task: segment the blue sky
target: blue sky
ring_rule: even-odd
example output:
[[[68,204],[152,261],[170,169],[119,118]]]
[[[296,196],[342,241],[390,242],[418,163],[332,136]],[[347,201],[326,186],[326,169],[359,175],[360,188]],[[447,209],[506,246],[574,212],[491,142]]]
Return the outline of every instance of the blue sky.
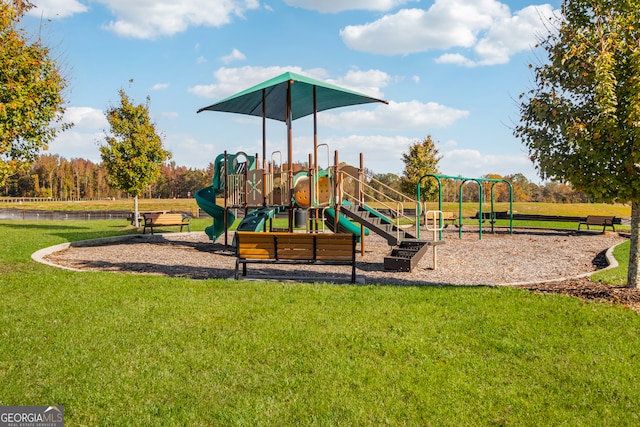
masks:
[[[31,0],[37,6],[24,23],[29,31],[39,31],[60,63],[68,82],[66,119],[76,125],[51,144],[48,151],[69,158],[82,157],[99,163],[99,147],[109,126],[102,112],[118,101],[118,90],[122,88],[139,104],[149,96],[151,116],[176,164],[203,169],[223,151],[261,152],[261,119],[212,111],[195,114],[198,109],[289,70],[390,101],[389,105],[375,104],[331,110],[318,114],[319,143],[329,145],[329,151],[321,152],[320,166],[338,150],[340,160],[357,166],[362,151],[366,167],[377,173],[403,173],[401,155],[409,146],[431,134],[441,155],[440,173],[474,178],[488,173],[508,174],[521,173],[537,183],[538,177],[523,145],[511,132],[518,119],[518,95],[532,87],[533,77],[528,64],[538,64],[545,53],[532,49],[539,37],[548,31],[548,19],[556,13],[561,1],[521,0],[505,2],[494,0],[270,0]],[[294,160],[306,161],[313,145],[313,126],[310,117],[293,122]],[[281,122],[267,121],[268,154],[280,150],[286,154],[286,127]]]

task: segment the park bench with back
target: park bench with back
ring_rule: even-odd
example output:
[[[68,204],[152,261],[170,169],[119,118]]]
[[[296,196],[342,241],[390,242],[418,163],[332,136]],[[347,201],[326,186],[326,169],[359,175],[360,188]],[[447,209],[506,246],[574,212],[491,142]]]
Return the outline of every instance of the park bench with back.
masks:
[[[356,238],[354,234],[341,233],[335,234],[276,232],[235,232],[236,254],[235,279],[239,278],[240,265],[242,264],[242,276],[247,276],[247,264],[259,263],[266,264],[308,264],[351,265],[351,284],[356,282]]]
[[[611,227],[614,232],[615,230],[614,223],[616,218],[613,216],[589,215],[584,219],[579,222],[578,231],[582,225],[586,225],[587,229],[590,229],[590,226],[603,226],[603,234],[607,227]]]
[[[190,222],[189,217],[181,213],[145,213],[143,215],[144,221],[143,234],[145,234],[147,229],[150,229],[152,235],[154,231],[154,228],[159,227],[180,226],[180,232],[186,226],[189,232],[190,230]]]

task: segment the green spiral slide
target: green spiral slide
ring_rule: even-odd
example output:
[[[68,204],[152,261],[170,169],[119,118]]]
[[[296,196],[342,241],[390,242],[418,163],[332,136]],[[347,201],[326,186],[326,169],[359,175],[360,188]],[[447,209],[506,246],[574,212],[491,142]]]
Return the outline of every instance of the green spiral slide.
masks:
[[[225,212],[224,208],[216,204],[216,199],[217,193],[212,185],[199,190],[195,194],[195,198],[199,206],[203,210],[213,218],[213,225],[206,227],[205,232],[211,240],[215,241],[217,238],[225,232],[224,212]],[[235,216],[229,209],[227,212],[227,225],[231,226],[235,220]]]

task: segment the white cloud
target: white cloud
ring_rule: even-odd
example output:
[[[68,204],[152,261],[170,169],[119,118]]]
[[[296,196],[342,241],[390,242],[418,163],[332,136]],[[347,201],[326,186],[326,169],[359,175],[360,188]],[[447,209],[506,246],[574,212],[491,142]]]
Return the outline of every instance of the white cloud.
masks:
[[[70,107],[66,109],[64,121],[74,123],[74,127],[60,134],[49,146],[49,152],[58,154],[68,159],[75,158],[84,158],[96,162],[100,161],[98,146],[104,142],[105,130],[110,126],[103,111],[89,107]]]
[[[366,71],[354,70],[349,70],[346,75],[335,79],[327,79],[327,81],[338,86],[356,91],[377,98],[383,98],[384,96],[382,89],[388,85],[391,78],[387,73],[379,70],[370,70]]]
[[[318,68],[312,69],[304,69],[295,66],[283,67],[279,66],[267,67],[259,67],[248,66],[244,67],[232,68],[223,67],[214,72],[216,83],[205,85],[197,85],[188,89],[189,92],[200,97],[214,99],[221,99],[286,72],[291,72],[304,75],[349,89],[374,97],[383,98],[382,88],[388,85],[391,78],[388,74],[379,70],[369,70],[365,71],[351,70],[346,75],[335,78],[329,78],[327,72],[323,69]]]
[[[508,5],[495,0],[437,0],[429,9],[403,9],[394,14],[384,16],[378,20],[367,24],[346,26],[340,33],[345,44],[352,49],[381,55],[404,55],[432,50],[472,49],[477,59],[470,59],[459,53],[446,52],[437,61],[441,63],[450,63],[467,66],[500,64],[508,62],[511,55],[528,49],[536,43],[537,37],[548,31],[548,19],[555,13],[550,5],[529,6],[512,15]]]
[[[89,160],[98,164],[101,160],[98,146],[104,144],[104,132],[79,132],[71,130],[61,133],[49,146],[49,150],[45,153],[52,154],[56,154],[69,160],[75,158],[81,158]]]
[[[479,177],[491,173],[496,173],[502,176],[519,173],[521,173],[531,180],[536,180],[536,174],[532,163],[524,153],[515,155],[511,154],[507,155],[483,154],[481,151],[469,149],[454,149],[449,151],[441,151],[442,158],[439,163],[441,173],[453,176],[459,176],[471,178]]]
[[[275,77],[288,71],[309,76],[317,79],[326,80],[326,72],[321,69],[303,69],[299,67],[282,67],[278,66],[268,67],[259,67],[245,66],[247,67],[229,68],[224,67],[219,69],[214,73],[214,77],[217,83],[205,85],[197,85],[188,89],[188,92],[203,98],[220,99],[227,97],[247,88],[269,79]]]
[[[322,137],[321,142],[329,145],[331,154],[338,149],[340,161],[358,167],[360,153],[363,153],[365,167],[375,173],[393,173],[401,176],[404,169],[402,154],[408,152],[409,147],[418,141],[417,137],[370,135],[372,136],[352,135],[343,137]],[[488,154],[478,150],[466,149],[450,149],[457,144],[451,141],[445,143],[435,142],[442,158],[439,163],[439,169],[441,174],[474,178],[491,173],[506,175],[521,173],[534,183],[539,181],[532,163],[524,153],[516,155],[504,155]],[[311,137],[296,138],[296,144],[294,148],[294,157],[303,159],[307,157],[313,142]],[[319,156],[320,166],[325,168],[327,162],[333,163],[332,154],[328,160],[323,150]]]
[[[444,142],[439,144],[439,148],[445,148],[452,149],[458,146],[458,142],[455,140],[448,140]]]
[[[222,57],[221,59],[223,63],[228,64],[235,61],[242,61],[246,59],[246,57],[242,52],[237,49],[233,49],[231,53],[228,55]]]
[[[335,13],[350,10],[362,10],[387,11],[411,1],[420,1],[418,0],[344,0],[340,1],[322,0],[285,0],[285,3],[291,6],[328,13]]]
[[[104,112],[101,110],[90,107],[68,107],[65,112],[64,119],[65,122],[70,122],[74,123],[73,130],[101,130],[107,128],[109,125]]]
[[[179,117],[179,113],[175,112],[162,112],[161,115],[163,117],[170,120],[174,120],[178,118]]]
[[[151,87],[151,90],[161,90],[169,88],[170,84],[168,83],[157,83]]]
[[[121,36],[145,39],[152,39],[162,36],[172,35],[177,33],[186,31],[190,26],[207,26],[218,27],[230,23],[233,17],[243,17],[245,12],[259,7],[259,0],[219,0],[213,1],[191,0],[184,0],[177,2],[170,0],[96,0],[112,11],[116,19],[108,23],[105,28]]]
[[[319,154],[319,164],[322,168],[326,168],[328,163],[333,166],[334,159],[333,154],[336,149],[339,153],[339,161],[358,167],[360,153],[363,153],[365,166],[376,173],[393,173],[400,174],[404,166],[401,159],[402,153],[407,151],[409,146],[417,141],[416,139],[402,136],[362,135],[351,135],[342,137],[322,137],[320,142],[329,146],[329,156],[323,149]],[[311,136],[304,138],[296,138],[296,144],[294,148],[294,158],[308,158],[308,154],[313,146],[313,140]]]
[[[475,62],[465,57],[464,55],[457,53],[453,54],[449,53],[448,54],[444,54],[437,58],[435,62],[442,64],[450,64],[462,66],[471,67],[475,66],[476,64]]]
[[[555,14],[550,4],[541,6],[530,6],[505,19],[495,22],[478,42],[473,49],[479,60],[471,60],[459,54],[452,62],[450,55],[443,55],[436,62],[447,62],[467,66],[491,65],[508,63],[511,56],[519,52],[531,49],[538,39],[548,30],[545,25]]]
[[[76,0],[32,0],[32,2],[36,7],[29,12],[30,15],[47,19],[64,18],[79,13],[83,13],[88,11],[88,7]]]
[[[398,130],[417,130],[421,131],[427,128],[441,128],[450,126],[458,120],[468,117],[470,112],[447,107],[434,102],[424,103],[415,100],[407,102],[389,102],[389,105],[381,105],[372,110],[361,110],[332,114],[326,112],[322,113],[320,121],[323,126],[339,129],[373,129]]]
[[[172,159],[176,164],[190,168],[205,168],[208,160],[213,161],[220,152],[220,148],[212,144],[200,143],[193,135],[186,133],[167,134],[163,140],[163,146],[168,150],[172,152]]]

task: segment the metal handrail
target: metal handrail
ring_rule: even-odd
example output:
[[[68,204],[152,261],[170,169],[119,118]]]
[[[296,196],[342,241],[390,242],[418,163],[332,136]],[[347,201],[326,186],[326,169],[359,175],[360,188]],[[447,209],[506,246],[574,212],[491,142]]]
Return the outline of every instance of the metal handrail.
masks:
[[[374,202],[381,204],[387,209],[393,213],[394,219],[389,218],[385,215],[379,212],[378,213],[396,227],[396,238],[400,241],[400,219],[404,218],[412,221],[413,219],[404,215],[404,203],[396,201],[396,205],[395,208],[383,201],[378,200],[374,198],[373,199]],[[350,199],[356,201],[357,205],[359,202],[356,197],[352,195],[347,192],[344,192],[348,201]],[[377,209],[373,209],[377,211]]]
[[[394,199],[388,194],[383,192],[378,189],[373,187],[367,182],[362,182],[363,188],[369,190],[375,194],[381,195],[385,198],[397,204],[400,204],[401,208],[396,211],[396,215],[398,218],[402,217],[407,219],[412,222],[419,223],[416,209],[416,219],[404,215],[404,207],[406,203],[411,203],[418,206],[419,202],[392,188],[369,175],[362,173],[362,177],[368,178],[370,182],[374,181],[381,186],[400,198],[400,201]],[[364,196],[372,198],[375,202],[380,203],[393,211],[385,202],[363,191]]]
[[[367,179],[371,182],[375,182],[379,185],[390,191],[394,196],[396,196],[401,200],[406,203],[408,202],[413,203],[418,203],[416,200],[409,197],[395,189],[389,186],[378,180],[374,177],[365,173],[362,173],[362,176]],[[389,198],[392,199],[392,197],[385,193],[383,193],[376,189],[366,182],[363,183],[372,189],[377,191]]]
[[[433,240],[436,241],[442,240],[440,232],[443,230],[443,211],[437,210],[425,210],[425,226],[427,231],[433,231]],[[429,222],[430,216],[433,216],[433,221],[434,227],[430,227]],[[437,237],[440,236],[440,238]]]

